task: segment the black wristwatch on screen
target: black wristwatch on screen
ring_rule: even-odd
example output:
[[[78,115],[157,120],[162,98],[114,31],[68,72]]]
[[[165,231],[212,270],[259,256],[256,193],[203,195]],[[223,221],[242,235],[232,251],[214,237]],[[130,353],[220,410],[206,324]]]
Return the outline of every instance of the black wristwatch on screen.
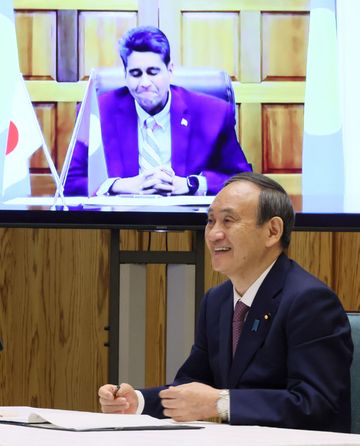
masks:
[[[187,185],[189,189],[189,195],[194,195],[197,191],[199,188],[199,180],[197,176],[195,175],[191,175],[187,177]]]

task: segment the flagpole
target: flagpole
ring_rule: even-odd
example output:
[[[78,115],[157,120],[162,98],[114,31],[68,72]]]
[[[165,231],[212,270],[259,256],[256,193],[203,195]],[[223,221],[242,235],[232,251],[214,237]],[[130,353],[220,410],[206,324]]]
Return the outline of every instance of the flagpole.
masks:
[[[63,192],[59,186],[61,185],[60,181],[59,176],[56,169],[46,142],[41,128],[37,117],[35,120],[38,131],[41,136],[42,146],[43,152],[45,156],[57,189],[59,189],[60,196],[64,207],[68,210],[63,193]],[[28,97],[30,103],[32,102],[27,89],[24,85],[25,92]],[[23,75],[19,72],[20,82],[24,82]],[[36,118],[36,115],[34,110],[34,114]]]
[[[64,187],[65,182],[67,177],[75,147],[78,136],[79,128],[82,121],[86,102],[87,97],[89,93],[90,86],[93,81],[95,71],[96,70],[92,69],[86,87],[84,95],[77,118],[75,124],[63,165],[59,180],[59,184],[54,195],[53,207],[55,205],[60,193],[63,193]]]

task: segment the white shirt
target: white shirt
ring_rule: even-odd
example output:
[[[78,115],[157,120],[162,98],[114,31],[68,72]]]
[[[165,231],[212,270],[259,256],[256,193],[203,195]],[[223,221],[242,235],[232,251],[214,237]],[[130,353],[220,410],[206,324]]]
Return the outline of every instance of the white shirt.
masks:
[[[265,278],[273,266],[276,261],[276,259],[251,285],[241,297],[237,291],[236,291],[235,287],[233,288],[234,298],[234,309],[238,300],[240,300],[244,303],[250,308],[252,305],[254,299],[259,289]]]
[[[159,146],[159,155],[162,165],[171,168],[171,136],[170,115],[171,95],[171,91],[169,90],[168,100],[165,106],[158,114],[151,116],[135,101],[135,105],[138,118],[138,136],[139,158],[139,166],[142,166],[140,161],[143,155],[144,149],[144,142],[142,129],[146,120],[151,117],[155,120],[156,124],[155,128],[153,130],[153,134]],[[140,168],[140,173],[143,173],[141,167]]]

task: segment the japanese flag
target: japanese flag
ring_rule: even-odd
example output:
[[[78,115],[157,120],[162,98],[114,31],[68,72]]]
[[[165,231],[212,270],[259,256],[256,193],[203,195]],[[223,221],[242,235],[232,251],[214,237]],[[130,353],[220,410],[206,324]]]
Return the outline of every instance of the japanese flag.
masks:
[[[5,199],[26,196],[31,194],[29,164],[29,159],[34,152],[42,145],[43,141],[42,133],[23,79],[20,72],[16,84],[12,102],[5,157],[3,176],[2,194]]]

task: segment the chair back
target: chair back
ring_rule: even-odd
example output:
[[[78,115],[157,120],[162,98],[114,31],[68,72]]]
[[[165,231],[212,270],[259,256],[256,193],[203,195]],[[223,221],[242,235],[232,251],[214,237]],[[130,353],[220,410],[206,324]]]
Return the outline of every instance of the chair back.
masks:
[[[180,86],[190,90],[207,94],[220,98],[232,104],[235,112],[235,99],[230,76],[223,70],[208,68],[196,68],[176,67],[173,73],[172,84]],[[104,92],[125,86],[124,69],[116,66],[115,68],[98,68],[94,70],[94,76],[95,84],[98,95]]]
[[[351,368],[351,394],[352,416],[352,433],[360,434],[360,313],[347,313],[350,322],[352,333],[352,337],[354,345],[354,349],[353,362]]]

